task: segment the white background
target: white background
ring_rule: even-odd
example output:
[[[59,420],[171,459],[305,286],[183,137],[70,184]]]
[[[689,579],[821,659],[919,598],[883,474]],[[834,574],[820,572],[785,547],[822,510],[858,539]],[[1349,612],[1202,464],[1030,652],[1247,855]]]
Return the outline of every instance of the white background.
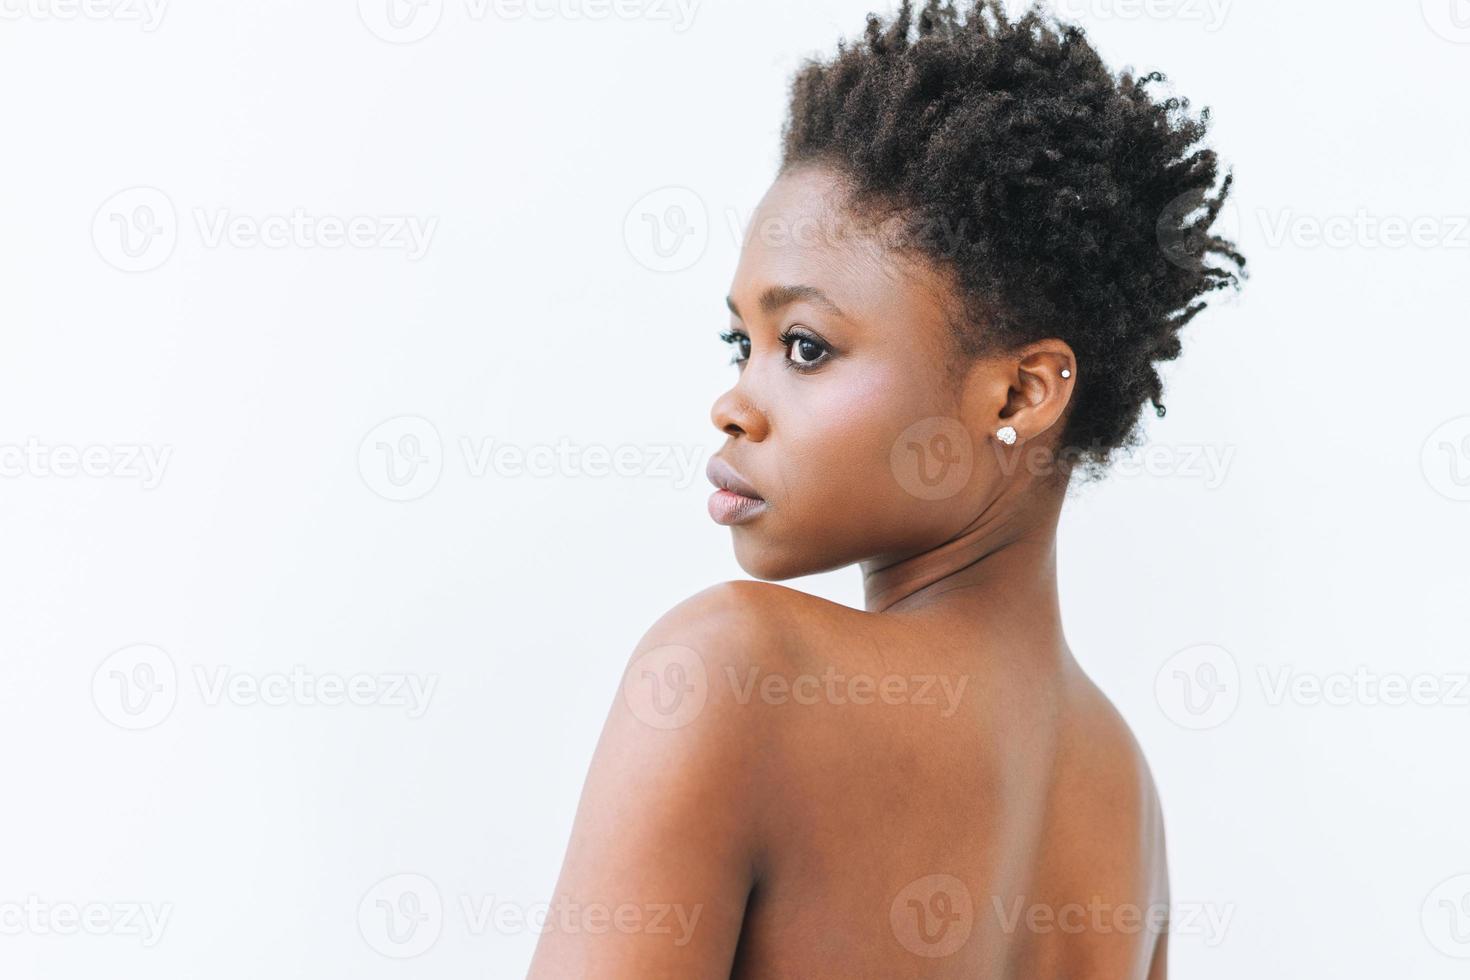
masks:
[[[704,0],[692,9],[647,0],[600,18],[532,2],[530,12],[443,0],[395,30],[382,3],[168,3],[154,22],[138,7],[0,0],[1,208],[0,738],[6,763],[0,818],[0,975],[32,978],[519,977],[537,937],[515,919],[549,897],[591,750],[628,651],[660,612],[710,583],[743,576],[704,508],[703,461],[721,443],[707,410],[734,375],[717,335],[743,223],[773,174],[787,79],[800,59],[860,30],[868,1]],[[1168,393],[1169,418],[1148,425],[1155,460],[1075,495],[1061,530],[1063,605],[1073,648],[1138,731],[1166,801],[1175,899],[1231,916],[1224,936],[1178,935],[1172,954],[1176,976],[1460,977],[1470,956],[1470,877],[1469,691],[1460,690],[1470,633],[1470,330],[1467,325],[1470,7],[1461,0],[1368,4],[1074,0],[1068,4],[1112,64],[1169,71],[1179,93],[1215,110],[1214,138],[1239,178],[1233,222],[1254,273],[1242,298],[1194,321]],[[367,218],[368,245],[329,247],[303,233],[271,246],[210,233],[222,217],[244,230],[298,210],[307,220]],[[529,455],[563,443],[573,459],[626,445],[631,473],[589,477],[563,462],[543,477],[476,462],[487,442]],[[1360,670],[1371,682],[1428,675],[1429,704],[1392,704],[1356,688],[1334,704],[1276,690],[1282,678],[1321,682]],[[279,705],[213,685],[261,683],[294,670],[319,682],[364,675],[369,703],[324,705],[290,691]],[[383,934],[381,906],[408,890],[423,900],[421,930],[401,945]],[[26,912],[93,906],[103,935],[65,934]],[[789,583],[856,606],[856,571]],[[388,456],[417,434],[422,466],[402,488],[389,482]],[[435,223],[422,256],[396,247],[389,218]],[[125,920],[129,903],[170,915],[157,942]],[[388,687],[405,674],[435,687],[421,713]],[[141,664],[154,667],[155,699],[120,698]],[[131,449],[168,454],[161,474],[125,464]],[[93,475],[68,473],[67,452],[91,448]],[[669,448],[696,462],[687,480],[659,459]],[[1396,242],[1392,225],[1418,220],[1420,243]]]

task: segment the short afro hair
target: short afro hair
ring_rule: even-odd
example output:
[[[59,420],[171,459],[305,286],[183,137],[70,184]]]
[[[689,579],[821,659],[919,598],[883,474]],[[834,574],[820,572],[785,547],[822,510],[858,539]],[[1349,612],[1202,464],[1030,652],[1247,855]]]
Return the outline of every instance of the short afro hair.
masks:
[[[1233,183],[1228,174],[1219,187],[1216,153],[1203,144],[1210,110],[1191,117],[1187,98],[1157,98],[1148,90],[1163,74],[1111,73],[1080,29],[1044,16],[1034,8],[1011,20],[998,0],[972,0],[963,18],[952,3],[928,0],[916,15],[911,0],[904,0],[891,22],[869,13],[864,43],[852,46],[841,41],[830,59],[807,59],[792,79],[788,117],[782,129],[782,172],[809,163],[835,168],[848,184],[854,209],[899,215],[917,249],[951,271],[964,310],[955,338],[957,352],[967,358],[1052,337],[1068,342],[1079,359],[1077,386],[1061,440],[1062,456],[1101,469],[1114,450],[1134,442],[1143,403],[1164,414],[1157,363],[1178,357],[1180,329],[1203,309],[1210,292],[1239,284],[1246,263],[1234,244],[1211,231]]]

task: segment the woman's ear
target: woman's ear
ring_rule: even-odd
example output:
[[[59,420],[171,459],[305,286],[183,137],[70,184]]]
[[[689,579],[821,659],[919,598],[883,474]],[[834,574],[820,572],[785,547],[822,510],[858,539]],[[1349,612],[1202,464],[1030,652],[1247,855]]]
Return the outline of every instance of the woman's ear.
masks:
[[[1048,433],[1063,419],[1075,389],[1077,369],[1076,358],[1070,346],[1061,340],[1049,339],[1028,345],[1004,358],[1005,377],[1008,387],[1005,403],[997,418],[995,429],[1008,427],[1014,431],[1017,443],[1035,441]]]

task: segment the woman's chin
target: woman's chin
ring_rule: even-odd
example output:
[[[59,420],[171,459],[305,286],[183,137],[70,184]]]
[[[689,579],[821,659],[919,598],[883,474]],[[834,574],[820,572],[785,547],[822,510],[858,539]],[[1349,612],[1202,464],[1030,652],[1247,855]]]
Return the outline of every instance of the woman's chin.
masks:
[[[780,564],[767,561],[741,559],[737,551],[737,562],[745,573],[755,579],[772,582],[781,581],[795,577],[798,573],[789,572]]]
[[[737,528],[734,535],[735,540],[734,549],[737,562],[744,572],[754,578],[765,581],[782,581],[802,574],[799,569],[793,570],[791,556],[773,554],[770,549],[750,540]]]
[[[835,567],[831,562],[823,562],[816,555],[787,547],[778,551],[752,540],[736,528],[734,547],[736,560],[742,570],[755,579],[774,582],[787,580],[830,570]]]

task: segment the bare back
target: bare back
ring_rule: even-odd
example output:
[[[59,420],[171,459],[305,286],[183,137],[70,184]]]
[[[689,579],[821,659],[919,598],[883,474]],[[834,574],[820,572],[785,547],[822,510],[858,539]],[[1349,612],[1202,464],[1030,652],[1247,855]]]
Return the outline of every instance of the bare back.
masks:
[[[1126,725],[1070,657],[1058,634],[1048,637],[987,611],[980,593],[947,604],[943,615],[862,612],[782,587],[729,582],[686,601],[656,624],[633,655],[591,768],[557,892],[559,914],[542,935],[532,980],[586,977],[647,980],[849,980],[912,977],[1145,980],[1161,978],[1168,893],[1159,810],[1146,766]],[[622,909],[626,928],[610,928],[598,909]]]
[[[813,599],[802,605],[783,668],[763,674],[764,691],[748,685],[757,672],[746,667],[744,695],[763,698],[780,724],[780,784],[791,791],[770,808],[759,874],[746,909],[733,976],[770,978],[1017,977],[1163,977],[1161,938],[1168,901],[1161,820],[1148,770],[1125,723],[1064,649],[1022,649],[980,636],[939,635],[913,622],[875,626],[875,617]]]

